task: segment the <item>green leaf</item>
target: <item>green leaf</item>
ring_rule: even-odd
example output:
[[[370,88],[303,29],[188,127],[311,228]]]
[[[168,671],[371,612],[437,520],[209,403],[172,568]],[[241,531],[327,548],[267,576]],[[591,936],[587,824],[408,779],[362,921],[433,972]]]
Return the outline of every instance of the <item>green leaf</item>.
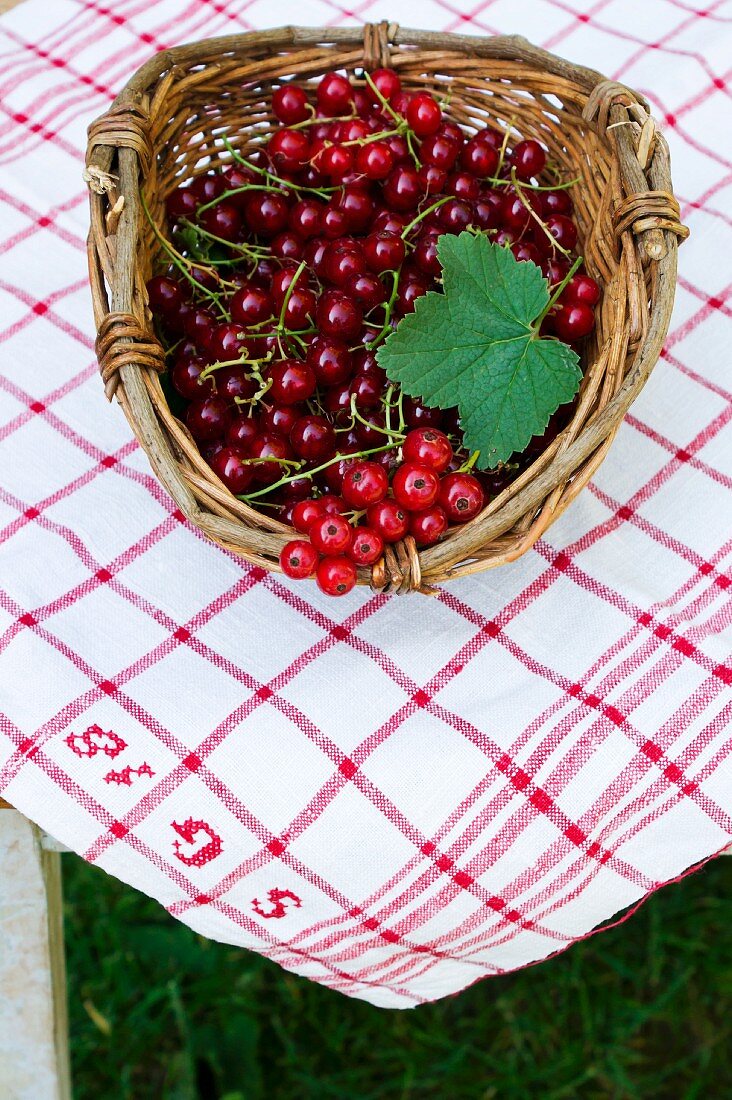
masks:
[[[441,235],[437,253],[443,269],[444,293],[430,292],[416,300],[415,312],[405,317],[377,353],[378,362],[392,381],[399,383],[403,391],[431,407],[459,409],[467,450],[481,452],[476,464],[481,469],[492,468],[525,448],[533,436],[542,433],[555,409],[575,397],[581,378],[578,355],[565,344],[538,335],[539,323],[550,300],[548,283],[535,263],[516,260],[509,249],[491,243],[484,234]]]

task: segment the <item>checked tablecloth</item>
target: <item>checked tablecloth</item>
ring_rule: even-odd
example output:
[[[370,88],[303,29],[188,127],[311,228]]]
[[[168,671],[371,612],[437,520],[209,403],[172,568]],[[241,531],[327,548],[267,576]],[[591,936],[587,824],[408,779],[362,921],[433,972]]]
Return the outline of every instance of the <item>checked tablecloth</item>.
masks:
[[[361,0],[349,11],[334,0],[57,0],[30,0],[0,20],[0,791],[6,799],[84,857],[159,900],[173,915],[209,937],[248,947],[313,980],[381,1006],[409,1008],[561,951],[610,917],[729,844],[732,838],[731,665],[728,629],[732,618],[732,374],[730,370],[732,3],[686,0],[482,0]],[[87,125],[152,50],[201,37],[283,22],[336,23],[384,18],[408,25],[486,33],[514,31],[637,88],[648,98],[671,144],[676,190],[692,235],[683,249],[676,309],[664,356],[591,486],[530,554],[511,566],[445,587],[437,599],[400,599],[355,592],[339,602],[239,563],[189,529],[152,475],[119,410],[106,406],[97,374],[85,263],[86,197],[81,179]]]

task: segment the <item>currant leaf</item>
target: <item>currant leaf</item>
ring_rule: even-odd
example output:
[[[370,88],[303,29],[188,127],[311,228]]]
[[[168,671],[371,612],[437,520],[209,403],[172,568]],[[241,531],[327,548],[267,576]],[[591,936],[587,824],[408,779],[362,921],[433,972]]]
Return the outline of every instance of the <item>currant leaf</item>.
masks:
[[[575,397],[581,378],[578,355],[568,346],[554,339],[539,337],[539,322],[550,300],[548,283],[535,263],[516,260],[510,250],[490,242],[484,234],[441,235],[437,254],[442,266],[444,293],[430,292],[417,299],[414,312],[404,318],[376,354],[380,367],[407,393],[431,407],[459,408],[466,449],[481,452],[476,464],[480,469],[493,468],[526,447],[533,436],[543,433],[555,409]]]

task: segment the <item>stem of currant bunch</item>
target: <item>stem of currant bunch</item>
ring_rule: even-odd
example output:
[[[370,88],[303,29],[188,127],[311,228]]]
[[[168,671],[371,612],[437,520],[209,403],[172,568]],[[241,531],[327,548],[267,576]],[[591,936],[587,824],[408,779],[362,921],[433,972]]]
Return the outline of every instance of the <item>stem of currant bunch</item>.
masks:
[[[578,256],[566,274],[564,278],[555,288],[545,308],[536,320],[532,326],[535,332],[538,332],[542,322],[552,309],[571,279],[583,263],[583,257]]]
[[[356,453],[337,454],[322,464],[306,471],[301,471],[302,463],[288,460],[272,459],[278,462],[296,467],[301,472],[282,478],[276,482],[252,493],[239,495],[239,499],[249,502],[278,489],[302,477],[310,479],[315,475],[327,469],[340,461],[364,458],[374,454],[382,453],[393,448],[395,444],[391,442],[386,444]],[[265,459],[242,459],[243,464],[257,464]]]
[[[338,188],[334,187],[326,188],[313,188],[301,185],[289,180],[285,181],[267,170],[251,163],[232,146],[228,139],[224,136],[222,140],[224,146],[236,162],[251,171],[264,177],[271,185],[270,189],[274,191],[280,191],[284,182],[288,190],[298,193],[312,194],[327,200]]]
[[[146,217],[157,240],[172,262],[185,278],[191,284],[215,305],[221,315],[227,317],[226,312],[221,305],[220,294],[210,290],[198,281],[191,273],[191,268],[207,272],[217,279],[222,286],[233,285],[221,279],[214,267],[202,262],[193,262],[177,251],[171,243],[165,238],[156,225],[149,210],[144,196],[141,191],[140,198],[142,207]]]

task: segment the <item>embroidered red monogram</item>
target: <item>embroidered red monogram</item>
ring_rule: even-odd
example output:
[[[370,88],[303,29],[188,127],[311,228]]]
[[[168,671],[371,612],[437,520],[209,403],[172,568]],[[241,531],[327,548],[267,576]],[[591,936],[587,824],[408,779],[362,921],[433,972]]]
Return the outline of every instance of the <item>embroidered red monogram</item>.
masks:
[[[182,824],[171,822],[172,827],[187,845],[194,845],[199,833],[203,833],[208,839],[202,846],[189,853],[184,853],[181,843],[177,838],[173,842],[175,857],[186,865],[200,867],[217,857],[222,851],[222,838],[204,821],[189,818]]]
[[[259,916],[265,919],[276,918],[281,918],[285,916],[287,912],[286,899],[292,902],[294,908],[300,908],[302,903],[300,898],[292,892],[288,890],[281,890],[277,888],[273,888],[268,891],[267,899],[273,907],[268,911],[264,910],[261,903],[255,898],[252,902],[252,908]]]
[[[90,758],[96,756],[98,752],[102,752],[111,759],[115,758],[127,747],[127,743],[113,731],[105,731],[95,724],[89,727],[81,734],[71,733],[65,738],[65,742],[72,751],[80,757]]]
[[[103,777],[106,783],[115,783],[119,785],[131,786],[134,781],[133,776],[144,776],[153,777],[155,774],[148,763],[143,763],[137,768],[133,768],[129,765],[127,765],[119,771],[111,770]]]

